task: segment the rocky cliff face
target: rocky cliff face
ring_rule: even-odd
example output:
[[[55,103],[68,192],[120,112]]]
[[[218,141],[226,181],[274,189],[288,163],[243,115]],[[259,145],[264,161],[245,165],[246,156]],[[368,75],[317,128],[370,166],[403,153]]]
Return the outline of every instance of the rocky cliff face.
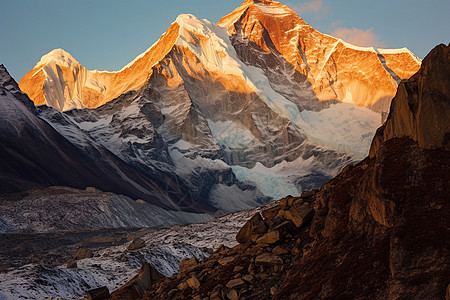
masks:
[[[436,149],[444,146],[448,148],[449,138],[448,133],[450,129],[450,124],[447,113],[449,110],[450,103],[447,101],[450,97],[450,67],[447,63],[450,58],[450,51],[448,47],[441,45],[428,55],[426,62],[422,67],[419,72],[409,79],[402,82],[399,87],[396,97],[396,101],[392,103],[391,110],[392,112],[387,121],[378,131],[372,143],[370,154],[371,157],[375,156],[380,146],[385,141],[397,137],[408,137],[418,143],[420,147],[428,149]]]
[[[448,143],[449,128],[440,124],[448,124],[449,104],[448,66],[450,66],[449,46],[439,45],[425,58],[423,67],[412,79],[420,83],[418,89],[408,89],[408,99],[403,98],[400,86],[385,127],[393,126],[392,135],[383,135],[383,128],[378,133],[378,144],[374,142],[371,156],[354,166],[348,166],[336,177],[318,190],[303,193],[302,197],[282,199],[278,205],[252,217],[236,236],[240,244],[230,249],[223,248],[201,262],[185,261],[181,273],[154,284],[144,298],[149,299],[204,299],[320,299],[324,298],[389,299],[442,299],[448,296],[448,286],[450,238],[448,240],[450,179],[446,166],[450,163]],[[403,117],[405,111],[396,108],[408,100],[408,112],[431,111],[437,106],[442,110],[433,113],[434,118],[425,122],[410,122],[407,128],[430,133],[433,138],[424,142],[393,122]],[[406,81],[402,85],[405,90],[412,81]]]

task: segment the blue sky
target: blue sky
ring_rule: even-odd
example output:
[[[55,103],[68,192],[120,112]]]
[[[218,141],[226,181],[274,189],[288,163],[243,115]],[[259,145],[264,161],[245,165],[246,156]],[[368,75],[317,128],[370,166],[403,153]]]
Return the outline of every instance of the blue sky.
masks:
[[[118,70],[144,51],[159,38],[180,13],[188,13],[216,22],[241,4],[245,0],[228,0],[224,1],[198,0],[183,1],[179,0],[127,0],[0,0],[0,63],[4,64],[17,81],[38,62],[41,56],[56,48],[62,48],[72,54],[81,64],[89,69],[108,70]],[[437,43],[450,43],[450,0],[386,0],[372,1],[350,0],[312,0],[308,1],[288,0],[281,2],[288,5],[316,29],[324,33],[336,35],[361,46],[371,45],[388,48],[396,48],[407,47],[422,59]]]

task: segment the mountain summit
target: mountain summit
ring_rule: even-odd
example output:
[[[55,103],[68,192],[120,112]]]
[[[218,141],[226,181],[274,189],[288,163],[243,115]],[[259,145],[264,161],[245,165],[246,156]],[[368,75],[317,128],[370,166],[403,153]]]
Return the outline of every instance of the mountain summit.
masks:
[[[388,110],[390,100],[394,95],[399,79],[405,79],[417,72],[421,61],[406,48],[393,50],[357,47],[335,38],[316,31],[285,5],[275,1],[256,1],[248,0],[230,14],[221,19],[218,25],[227,28],[229,37],[222,36],[223,39],[230,39],[240,59],[247,65],[271,67],[271,71],[283,71],[293,90],[301,89],[305,95],[300,95],[297,91],[295,98],[310,101],[337,100],[371,108],[379,112]],[[25,75],[19,83],[21,89],[29,95],[36,105],[45,104],[62,111],[74,108],[96,108],[130,90],[136,90],[146,84],[153,71],[153,67],[164,59],[167,54],[189,36],[183,35],[186,16],[181,15],[170,27],[156,43],[119,71],[115,72],[85,70],[69,53],[61,49],[54,50],[44,56],[32,70]],[[273,70],[274,64],[282,62],[278,70]],[[272,84],[277,79],[268,76]],[[203,52],[193,54],[197,56],[208,52]],[[227,59],[219,56],[218,60]],[[228,70],[221,70],[226,74]]]

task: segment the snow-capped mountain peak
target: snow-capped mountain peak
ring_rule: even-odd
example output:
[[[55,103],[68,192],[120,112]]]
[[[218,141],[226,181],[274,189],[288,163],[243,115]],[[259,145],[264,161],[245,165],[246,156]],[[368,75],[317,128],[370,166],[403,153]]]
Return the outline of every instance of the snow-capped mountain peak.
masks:
[[[193,207],[204,201],[219,209],[229,210],[247,208],[284,194],[286,190],[293,195],[324,182],[350,161],[367,156],[372,136],[387,112],[399,80],[413,74],[421,63],[407,51],[362,49],[316,31],[289,8],[276,1],[254,1],[248,0],[217,24],[186,14],[178,16],[159,40],[125,67],[116,72],[88,71],[62,50],[56,50],[43,57],[40,63],[21,80],[20,87],[38,104],[46,104],[60,111],[71,110],[64,115],[70,125],[55,122],[55,112],[44,110],[45,118],[62,133],[81,131],[128,163],[150,174],[156,169],[181,176],[191,188]],[[236,201],[231,205],[225,194],[231,194]],[[72,110],[86,107],[94,110]],[[279,171],[294,168],[292,172]]]
[[[40,61],[37,64],[37,66],[47,65],[53,63],[67,67],[71,68],[74,67],[80,66],[80,63],[74,59],[72,55],[64,50],[60,48],[53,50],[47,54],[41,57]]]

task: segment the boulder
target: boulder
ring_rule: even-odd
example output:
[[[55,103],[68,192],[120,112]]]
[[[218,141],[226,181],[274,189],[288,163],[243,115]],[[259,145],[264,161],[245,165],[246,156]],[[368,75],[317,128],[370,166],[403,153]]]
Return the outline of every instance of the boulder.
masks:
[[[228,257],[224,257],[219,259],[218,262],[221,265],[225,265],[232,262],[234,259],[234,257],[230,256]]]
[[[290,209],[285,211],[284,215],[286,219],[292,221],[298,229],[300,227],[312,219],[314,215],[314,211],[312,207],[308,205],[293,205]]]
[[[273,230],[275,231],[271,231],[258,238],[256,241],[257,244],[272,244],[277,243],[280,239],[280,235],[278,230]]]
[[[214,291],[216,292],[213,292],[209,298],[211,300],[222,300],[221,295],[220,297],[220,292],[218,291]]]
[[[213,259],[210,259],[204,263],[205,268],[209,268],[209,269],[214,267],[217,263],[217,260]]]
[[[93,253],[90,249],[83,247],[79,247],[76,252],[73,258],[74,261],[79,260],[80,260],[88,258],[92,258],[93,257]]]
[[[294,197],[290,196],[290,195],[280,200],[280,206],[284,209],[288,209],[292,204],[294,199],[295,198]]]
[[[318,191],[319,190],[315,189],[313,190],[307,191],[303,191],[301,195],[301,198],[310,198],[314,196]]]
[[[261,214],[264,219],[270,219],[277,215],[278,211],[280,210],[280,206],[278,205],[266,210],[263,210],[261,213]]]
[[[248,243],[252,241],[252,237],[256,234],[259,234],[265,232],[266,228],[261,216],[258,212],[251,219],[247,221],[244,225],[238,232],[236,236],[236,240],[241,244],[243,244]]]
[[[193,290],[197,290],[200,286],[200,283],[198,279],[194,276],[191,276],[186,282],[190,288],[191,287]]]
[[[145,242],[144,240],[140,238],[135,238],[130,244],[127,249],[131,251],[139,249],[144,247],[145,246]]]
[[[231,288],[238,288],[245,285],[245,282],[240,278],[236,278],[238,279],[231,279],[226,285],[226,287]]]
[[[248,274],[244,276],[243,275],[242,279],[247,282],[250,283],[252,283],[254,280],[254,276],[250,274]]]
[[[226,295],[229,300],[238,300],[239,298],[239,296],[236,290],[234,289],[232,289],[228,291]]]
[[[198,267],[200,265],[195,257],[192,258],[185,258],[181,261],[180,266],[180,273],[188,273],[192,271]]]
[[[145,262],[142,266],[140,271],[138,275],[137,275],[117,290],[111,294],[113,300],[119,300],[136,299],[140,298],[145,294],[145,290],[149,289],[153,284],[162,280],[166,277],[158,272],[153,266]]]
[[[178,284],[177,289],[180,291],[184,291],[188,286],[187,282],[180,282],[182,283]]]
[[[87,300],[107,300],[111,299],[111,296],[109,290],[109,289],[105,286],[90,290],[86,292],[87,296]]]
[[[275,247],[272,251],[273,254],[278,256],[285,255],[289,253],[290,252],[280,246],[276,246],[278,247]]]
[[[238,273],[244,270],[244,267],[240,265],[236,266],[235,266],[233,270],[234,273]]]
[[[262,254],[257,256],[255,260],[255,265],[260,266],[274,266],[278,265],[283,264],[283,260],[279,257],[273,254],[269,253],[264,253]]]

